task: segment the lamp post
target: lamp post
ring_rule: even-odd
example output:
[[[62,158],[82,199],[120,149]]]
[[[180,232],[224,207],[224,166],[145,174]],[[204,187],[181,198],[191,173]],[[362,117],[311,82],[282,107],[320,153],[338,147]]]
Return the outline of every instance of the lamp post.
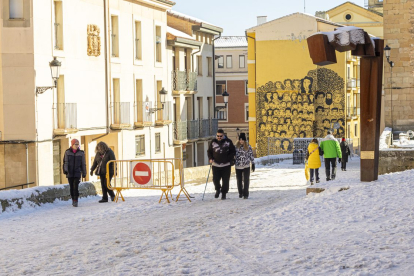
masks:
[[[150,113],[154,113],[156,112],[164,109],[164,105],[166,101],[166,96],[168,93],[164,88],[163,86],[162,88],[159,92],[160,97],[160,101],[162,105],[162,107],[160,108],[150,108],[149,111]]]
[[[51,72],[51,76],[54,82],[54,86],[50,86],[36,87],[36,94],[42,94],[49,89],[52,89],[57,87],[57,82],[59,78],[59,71],[61,66],[61,62],[57,60],[57,59],[55,56],[54,58],[49,64]]]
[[[394,66],[394,62],[392,61],[390,61],[390,57],[391,49],[387,44],[384,49],[384,52],[388,63],[390,67],[390,85],[391,103],[391,129],[392,127],[391,134],[391,146],[393,143],[393,130],[394,132],[393,125],[393,88],[392,79],[393,75],[392,73],[392,69]]]
[[[215,109],[217,112],[223,109],[227,108],[228,101],[229,95],[230,94],[226,91],[225,90],[222,94],[224,103],[226,105],[222,106],[216,106]]]

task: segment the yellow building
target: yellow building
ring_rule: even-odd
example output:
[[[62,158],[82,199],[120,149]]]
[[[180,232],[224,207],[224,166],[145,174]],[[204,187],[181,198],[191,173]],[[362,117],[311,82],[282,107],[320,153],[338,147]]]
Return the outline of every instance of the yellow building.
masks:
[[[336,138],[345,137],[348,130],[346,122],[347,112],[346,108],[351,100],[346,97],[346,88],[353,85],[346,84],[349,76],[357,75],[355,66],[346,60],[357,63],[357,59],[347,58],[347,53],[337,53],[337,64],[321,67],[313,64],[308,52],[307,38],[315,33],[320,32],[332,31],[342,25],[309,15],[301,13],[296,13],[267,22],[262,16],[258,20],[258,25],[247,30],[246,35],[248,39],[248,85],[250,114],[249,119],[250,144],[256,147],[256,156],[263,156],[268,154],[268,140],[277,153],[286,153],[291,152],[294,138],[325,137],[328,129],[335,128],[335,133]],[[357,147],[357,140],[353,147]],[[355,86],[359,83],[355,80]]]

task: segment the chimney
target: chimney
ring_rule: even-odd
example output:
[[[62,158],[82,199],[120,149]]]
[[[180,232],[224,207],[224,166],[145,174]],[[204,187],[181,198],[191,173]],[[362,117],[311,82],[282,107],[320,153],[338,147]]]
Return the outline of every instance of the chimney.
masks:
[[[259,25],[263,24],[267,22],[267,16],[257,16],[257,25]]]

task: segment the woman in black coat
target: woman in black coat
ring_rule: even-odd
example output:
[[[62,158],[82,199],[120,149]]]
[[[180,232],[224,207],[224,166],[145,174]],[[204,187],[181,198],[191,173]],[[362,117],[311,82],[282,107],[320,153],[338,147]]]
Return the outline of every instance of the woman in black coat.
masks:
[[[346,171],[346,164],[348,161],[348,157],[350,154],[350,150],[348,144],[345,139],[346,138],[342,138],[342,142],[340,144],[342,154],[342,158],[338,160],[341,164],[341,167],[342,171]]]
[[[78,207],[79,190],[78,189],[81,177],[86,178],[86,163],[84,151],[80,150],[79,141],[76,139],[71,139],[71,147],[65,151],[63,162],[63,173],[67,176],[70,187],[70,193],[72,200],[72,204],[74,207]]]
[[[103,196],[99,203],[103,203],[108,202],[108,193],[110,196],[112,201],[114,201],[115,195],[113,190],[108,189],[107,184],[106,173],[107,167],[107,163],[112,160],[116,160],[114,152],[109,148],[107,144],[103,142],[99,142],[97,145],[95,150],[96,154],[90,173],[91,177],[94,173],[99,176],[101,181],[102,192]],[[114,163],[110,163],[109,168],[109,175],[111,180],[115,173],[114,167]]]

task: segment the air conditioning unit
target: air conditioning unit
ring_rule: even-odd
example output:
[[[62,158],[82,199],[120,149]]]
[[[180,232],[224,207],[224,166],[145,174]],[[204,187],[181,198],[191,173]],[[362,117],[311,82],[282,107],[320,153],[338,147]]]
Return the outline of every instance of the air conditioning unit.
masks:
[[[161,36],[156,36],[156,43],[159,44],[161,43]]]

